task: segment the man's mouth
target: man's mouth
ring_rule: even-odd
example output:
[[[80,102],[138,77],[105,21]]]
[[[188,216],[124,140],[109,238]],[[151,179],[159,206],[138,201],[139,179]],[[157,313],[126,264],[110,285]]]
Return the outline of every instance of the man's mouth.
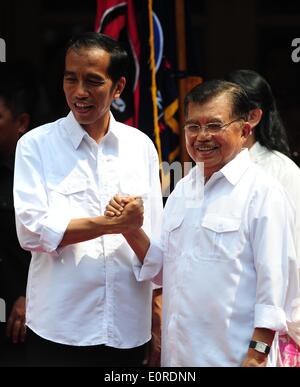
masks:
[[[202,152],[208,152],[218,149],[218,146],[214,145],[210,144],[212,145],[196,145],[195,148],[197,151]]]
[[[90,111],[93,107],[93,105],[87,103],[79,102],[75,102],[74,104],[76,111],[80,113],[84,113]]]

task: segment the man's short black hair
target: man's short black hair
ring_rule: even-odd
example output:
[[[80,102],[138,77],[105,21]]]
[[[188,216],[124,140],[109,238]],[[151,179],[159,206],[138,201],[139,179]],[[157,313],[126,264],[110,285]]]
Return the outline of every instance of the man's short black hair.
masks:
[[[72,37],[68,43],[66,49],[66,53],[70,50],[79,51],[83,49],[87,49],[98,48],[103,50],[110,54],[110,63],[107,71],[109,76],[114,84],[123,76],[125,77],[127,71],[128,65],[128,56],[126,51],[119,42],[109,36],[96,32],[85,32]]]
[[[222,80],[210,80],[205,82],[194,87],[186,96],[184,100],[184,109],[185,115],[187,115],[189,103],[194,102],[192,103],[202,104],[206,103],[218,96],[225,93],[231,98],[232,104],[232,116],[235,117],[243,118],[247,121],[250,108],[251,108],[249,99],[246,93],[243,88],[236,84]]]

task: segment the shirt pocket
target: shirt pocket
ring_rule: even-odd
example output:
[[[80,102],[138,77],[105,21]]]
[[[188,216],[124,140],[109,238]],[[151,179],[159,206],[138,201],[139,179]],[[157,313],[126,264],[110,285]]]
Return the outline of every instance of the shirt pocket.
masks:
[[[87,180],[83,179],[66,179],[59,183],[51,182],[51,181],[47,183],[48,188],[49,202],[49,206],[60,206],[63,212],[67,209],[74,211],[81,212],[81,216],[85,214],[85,208],[87,208],[87,190],[88,184]]]
[[[217,214],[207,214],[202,221],[200,230],[198,230],[201,234],[200,240],[199,251],[199,257],[205,259],[212,259],[222,261],[228,261],[236,259],[241,248],[242,241],[241,240],[241,218],[237,217],[221,216]]]
[[[172,261],[181,255],[182,238],[184,237],[182,228],[184,219],[184,213],[182,210],[180,213],[172,215],[167,219],[165,219],[164,230],[165,230],[163,242],[163,249],[165,253],[164,259],[167,261]]]

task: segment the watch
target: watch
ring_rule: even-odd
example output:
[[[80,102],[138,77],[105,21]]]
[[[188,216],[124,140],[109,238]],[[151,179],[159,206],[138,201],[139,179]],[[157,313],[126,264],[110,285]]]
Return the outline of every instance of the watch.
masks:
[[[256,341],[252,340],[250,343],[249,348],[252,348],[261,353],[268,354],[269,354],[271,348],[270,347],[270,346],[265,343],[260,341]]]

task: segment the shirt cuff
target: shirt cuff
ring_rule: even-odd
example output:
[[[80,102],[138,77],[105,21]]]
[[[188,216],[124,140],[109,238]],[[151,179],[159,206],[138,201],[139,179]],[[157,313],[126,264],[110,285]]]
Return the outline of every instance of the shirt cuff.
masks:
[[[63,217],[61,213],[59,214],[53,214],[48,216],[42,223],[42,229],[40,237],[40,242],[45,252],[54,254],[58,256],[60,248],[58,246],[63,238],[65,232],[70,221],[70,217],[68,216]]]
[[[287,328],[286,317],[284,311],[280,308],[272,305],[256,304],[255,307],[254,328],[264,328],[280,332],[280,333],[287,332]]]
[[[162,271],[163,257],[163,253],[161,249],[158,245],[153,242],[152,241],[144,259],[144,263],[142,264],[135,255],[133,265],[133,270],[137,281],[143,281],[150,280],[154,282],[155,284],[160,285],[162,284]]]

